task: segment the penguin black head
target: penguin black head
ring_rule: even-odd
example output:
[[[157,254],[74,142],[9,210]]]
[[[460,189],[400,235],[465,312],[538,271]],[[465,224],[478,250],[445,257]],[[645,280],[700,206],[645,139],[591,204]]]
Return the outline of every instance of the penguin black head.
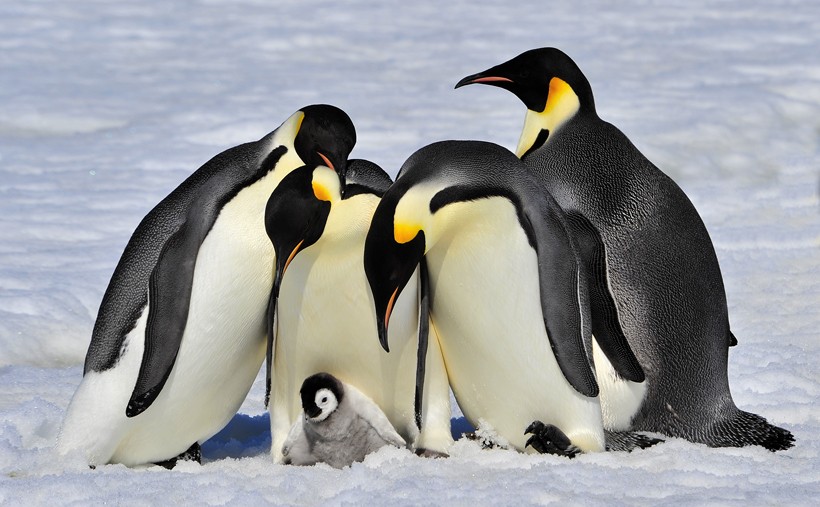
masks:
[[[302,406],[306,417],[314,422],[320,422],[328,418],[336,409],[342,401],[344,397],[344,388],[342,383],[337,378],[330,374],[322,372],[313,375],[305,379],[300,390],[300,394],[302,402]]]
[[[298,252],[313,244],[322,236],[331,208],[331,203],[340,199],[340,180],[337,174],[323,165],[317,166],[301,166],[285,176],[269,198],[265,212],[265,223],[266,231],[274,247],[276,255],[276,279],[281,279],[288,265]]]
[[[366,275],[374,298],[379,339],[384,349],[389,352],[387,333],[390,316],[397,299],[423,257],[426,249],[424,231],[407,225],[394,226],[394,217],[398,201],[402,197],[398,192],[384,197],[375,211],[365,242],[364,261]]]
[[[525,126],[516,154],[522,158],[545,143],[550,135],[555,133],[560,126],[577,114],[595,114],[594,98],[589,82],[580,69],[570,57],[557,48],[541,48],[527,51],[508,61],[476,74],[465,77],[456,84],[455,89],[470,84],[485,84],[505,89],[513,93],[524,103],[528,110]]]
[[[340,109],[334,106],[323,104],[306,106],[300,110],[304,115],[301,125],[294,141],[294,145],[296,152],[304,163],[309,166],[325,165],[337,172],[344,183],[348,157],[356,142],[356,134],[354,125],[348,115]]]

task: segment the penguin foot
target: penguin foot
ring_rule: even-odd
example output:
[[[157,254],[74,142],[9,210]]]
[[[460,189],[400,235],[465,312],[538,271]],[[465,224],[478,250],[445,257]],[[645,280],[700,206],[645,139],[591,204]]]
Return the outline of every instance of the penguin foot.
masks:
[[[199,443],[195,442],[189,449],[174,458],[154,463],[157,465],[170,470],[174,468],[178,461],[194,461],[201,464],[201,448]]]
[[[565,433],[555,426],[550,424],[545,425],[540,421],[534,421],[525,429],[525,434],[533,434],[526,442],[525,447],[530,446],[542,454],[552,454],[572,458],[580,453],[580,449],[574,446]]]
[[[462,437],[472,441],[476,441],[481,445],[482,449],[504,449],[508,448],[504,446],[475,432],[462,432]]]
[[[652,446],[656,444],[664,442],[664,440],[635,432],[625,431],[614,431],[604,430],[605,436],[605,443],[606,451],[623,451],[630,452],[636,449],[644,449]]]
[[[442,452],[423,448],[419,448],[415,450],[415,455],[425,458],[447,458],[450,456],[446,453]]]

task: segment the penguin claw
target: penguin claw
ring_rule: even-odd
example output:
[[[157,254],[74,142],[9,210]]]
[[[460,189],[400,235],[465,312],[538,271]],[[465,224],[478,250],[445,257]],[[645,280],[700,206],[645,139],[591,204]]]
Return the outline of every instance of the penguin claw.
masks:
[[[415,454],[420,457],[427,458],[447,458],[450,456],[446,453],[442,452],[424,448],[419,448],[415,450]]]
[[[541,454],[552,454],[566,457],[570,459],[578,455],[580,451],[560,429],[555,426],[550,424],[546,425],[541,422],[536,420],[531,423],[525,431],[525,434],[533,434],[526,442],[525,447],[531,447]]]

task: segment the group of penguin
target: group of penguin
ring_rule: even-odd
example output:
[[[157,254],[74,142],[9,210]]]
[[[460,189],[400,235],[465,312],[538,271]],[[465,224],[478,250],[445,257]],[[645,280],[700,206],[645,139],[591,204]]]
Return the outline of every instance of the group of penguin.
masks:
[[[347,465],[383,445],[407,446],[424,456],[446,456],[452,443],[450,388],[470,424],[491,429],[498,442],[516,450],[573,456],[577,453],[642,448],[659,442],[658,434],[716,446],[759,445],[776,452],[793,446],[792,434],[734,406],[727,381],[728,348],[737,343],[730,329],[724,287],[714,249],[702,220],[682,190],[639,152],[617,128],[597,117],[590,83],[570,57],[556,48],[541,48],[465,78],[455,85],[484,84],[512,91],[528,109],[516,153],[486,141],[443,141],[418,149],[402,166],[394,183],[376,163],[348,158],[357,138],[348,114],[330,105],[307,105],[262,139],[228,149],[203,165],[148,213],[131,236],[103,297],[85,362],[83,378],[69,406],[57,445],[61,453],[80,453],[91,467],[111,463],[172,466],[178,458],[200,460],[199,445],[225,426],[241,406],[263,362],[266,366],[272,459],[277,463]]]

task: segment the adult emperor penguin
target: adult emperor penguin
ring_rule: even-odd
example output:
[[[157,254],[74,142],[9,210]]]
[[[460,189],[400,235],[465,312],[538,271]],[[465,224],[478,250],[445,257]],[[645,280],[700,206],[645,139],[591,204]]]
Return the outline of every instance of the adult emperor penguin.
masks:
[[[645,158],[620,130],[597,116],[590,84],[574,61],[555,47],[527,51],[509,61],[461,80],[456,87],[477,83],[501,87],[515,94],[528,109],[516,153],[530,170],[539,175],[580,234],[601,240],[588,262],[607,274],[606,281],[615,297],[615,310],[594,316],[609,327],[621,329],[646,374],[645,384],[631,384],[613,374],[604,354],[596,346],[595,359],[607,427],[653,431],[715,446],[761,445],[773,451],[789,448],[794,440],[790,432],[767,423],[762,417],[737,409],[730,394],[727,371],[728,347],[736,343],[729,326],[726,297],[716,254],[704,224],[689,199],[676,183]]]
[[[267,302],[273,278],[270,268],[274,254],[264,227],[264,208],[275,186],[292,170],[303,165],[331,165],[343,175],[349,153],[355,143],[355,130],[349,117],[337,107],[313,104],[296,112],[278,128],[260,140],[228,149],[207,162],[149,212],[134,232],[114,272],[98,313],[86,359],[83,378],[70,404],[58,442],[61,453],[80,450],[92,466],[118,462],[130,466],[167,461],[169,467],[183,451],[198,458],[198,444],[216,433],[231,419],[246,396],[264,358]]]
[[[421,286],[418,274],[412,274],[406,295],[394,301],[393,349],[388,353],[379,348],[373,304],[363,266],[364,243],[370,220],[382,194],[391,184],[389,176],[375,164],[361,160],[352,160],[341,182],[338,174],[326,167],[302,167],[289,174],[272,194],[266,210],[266,226],[277,257],[269,318],[269,378],[272,443],[271,452],[275,463],[283,462],[283,444],[301,409],[299,390],[303,379],[317,372],[327,372],[357,387],[378,405],[405,441],[421,455],[445,455],[451,445],[449,385],[436,336],[427,337],[428,315],[420,310]]]
[[[303,382],[300,392],[302,403],[302,412],[289,433],[283,448],[284,463],[304,466],[324,462],[336,468],[342,468],[361,461],[369,454],[387,445],[405,447],[405,441],[395,430],[385,415],[375,403],[353,386],[342,382],[332,375],[322,372],[309,377]]]
[[[521,451],[531,444],[536,450],[572,455],[579,451],[603,451],[606,446],[597,386],[585,341],[591,338],[588,295],[576,249],[563,213],[536,178],[511,152],[491,143],[448,140],[420,149],[405,162],[394,185],[387,192],[376,209],[365,245],[365,269],[373,295],[380,340],[387,347],[387,330],[395,325],[395,304],[423,256],[429,268],[432,327],[438,335],[452,390],[467,419],[475,426],[489,425],[503,441]]]

